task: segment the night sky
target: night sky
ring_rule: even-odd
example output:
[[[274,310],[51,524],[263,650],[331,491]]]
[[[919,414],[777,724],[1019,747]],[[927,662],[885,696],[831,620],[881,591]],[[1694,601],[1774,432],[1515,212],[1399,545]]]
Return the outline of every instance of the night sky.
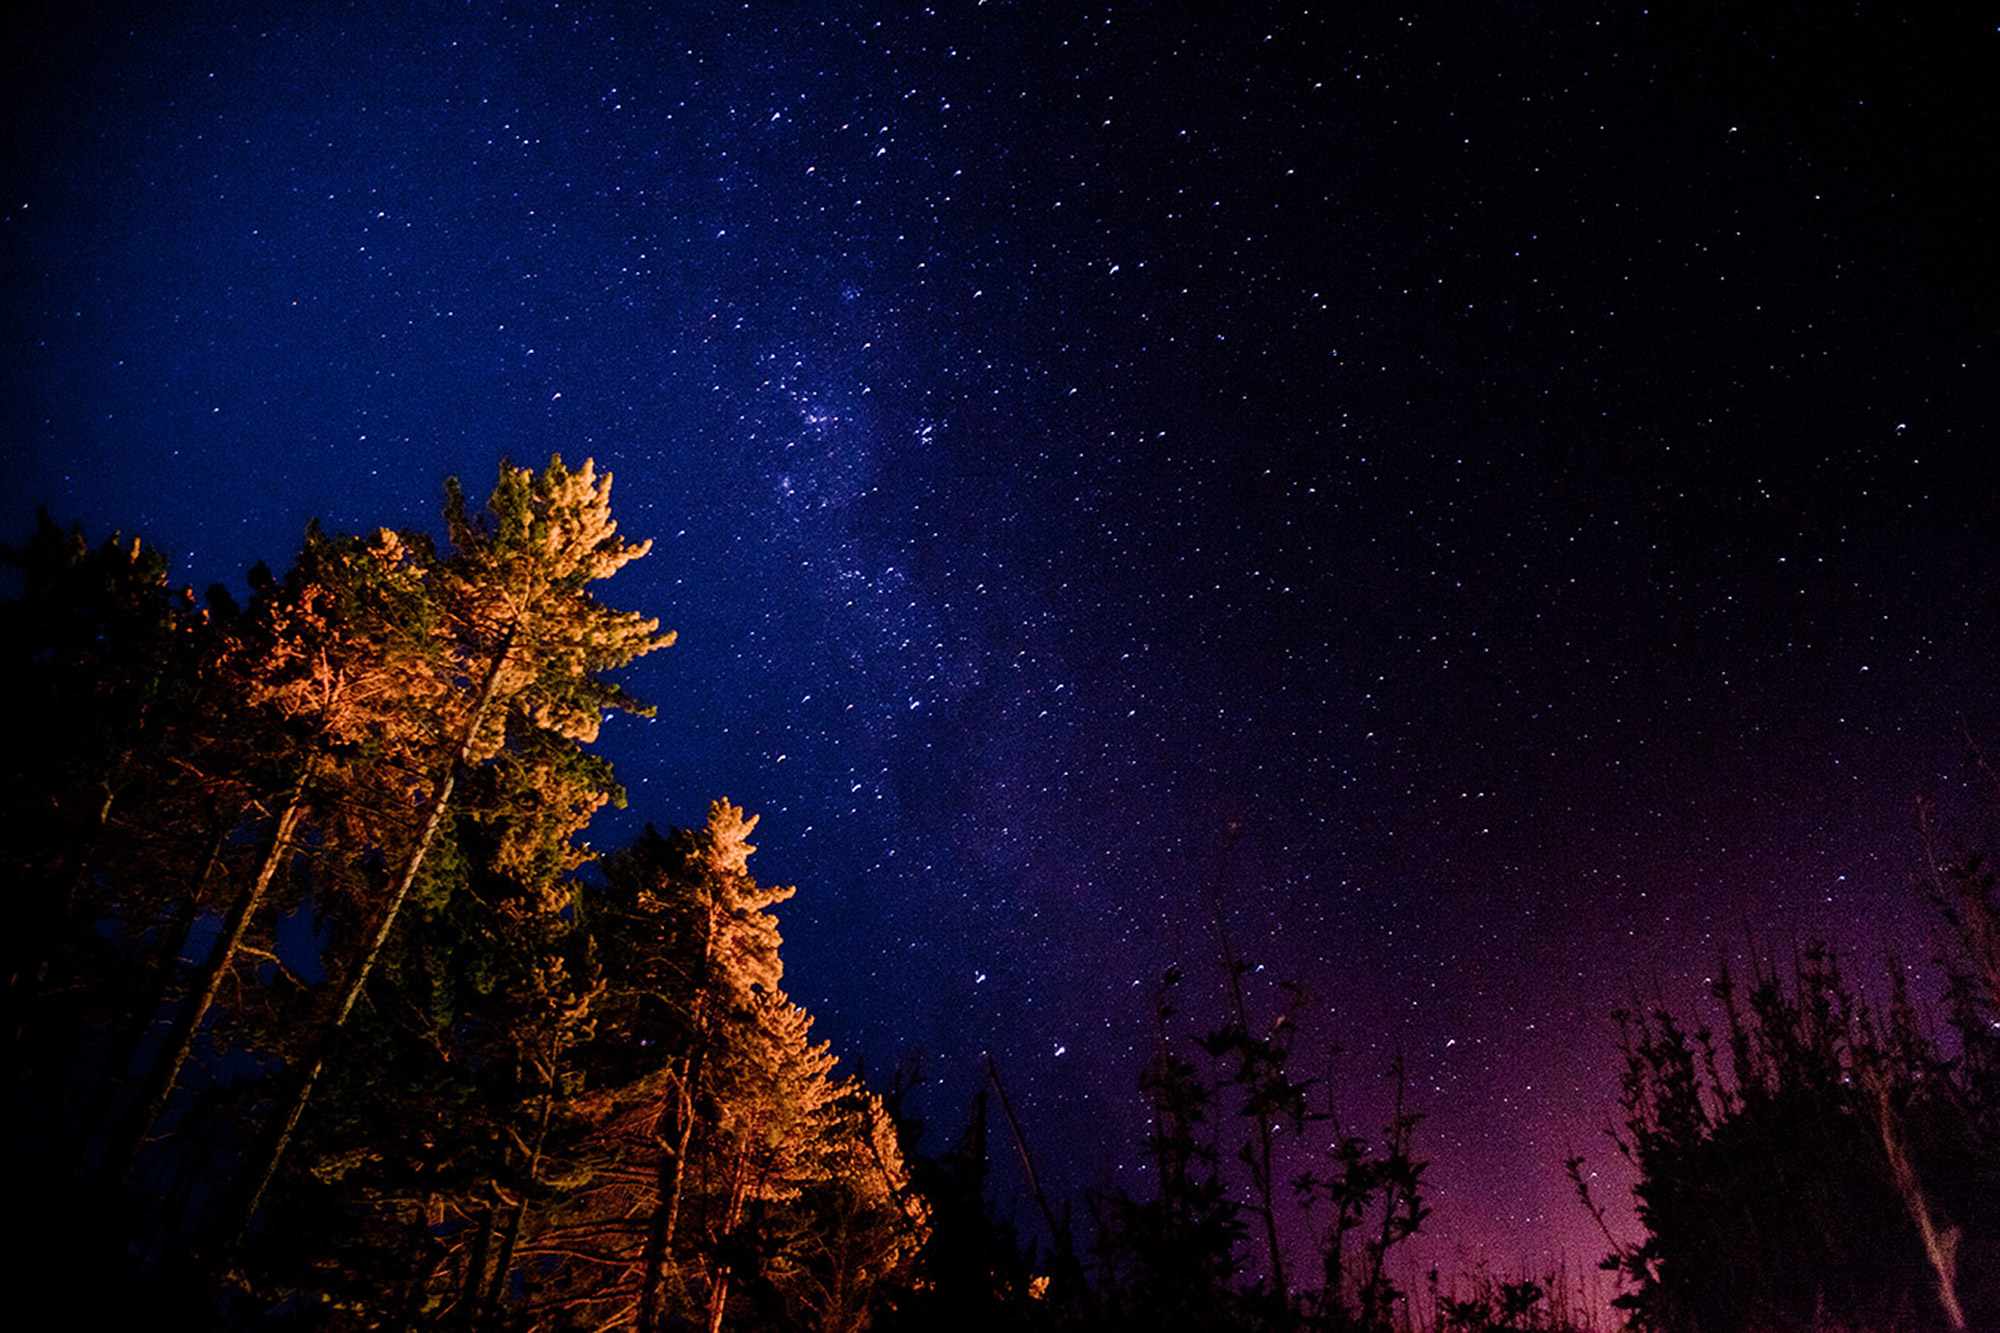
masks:
[[[483,495],[499,461],[597,460],[623,531],[656,547],[600,592],[680,633],[626,679],[660,714],[605,729],[632,807],[592,828],[600,848],[728,797],[763,816],[753,872],[801,890],[781,911],[790,992],[877,1082],[921,1052],[933,1152],[956,1136],[982,1051],[995,1056],[1048,1172],[1066,1192],[1137,1177],[1152,985],[1177,960],[1191,1010],[1214,1005],[1217,906],[1268,1015],[1283,977],[1311,988],[1299,1067],[1333,1074],[1350,1117],[1374,1125],[1400,1048],[1431,1165],[1431,1247],[1444,1263],[1589,1266],[1601,1249],[1561,1175],[1571,1147],[1620,1182],[1602,1127],[1617,1113],[1612,1007],[1634,992],[1684,1001],[1751,937],[1923,948],[1912,812],[1919,794],[1957,799],[1966,731],[1997,745],[2000,34],[1973,4],[1040,5],[952,0],[922,10],[839,5],[63,5],[5,34],[0,541],[25,538],[40,502],[61,522],[144,535],[196,589],[290,560],[305,524],[437,528],[447,474]]]

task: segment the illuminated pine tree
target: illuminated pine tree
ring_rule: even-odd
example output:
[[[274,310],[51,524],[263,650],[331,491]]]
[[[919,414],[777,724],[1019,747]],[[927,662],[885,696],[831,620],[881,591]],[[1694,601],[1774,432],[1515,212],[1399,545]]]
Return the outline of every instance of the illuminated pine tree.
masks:
[[[446,517],[453,553],[431,569],[431,591],[440,610],[447,688],[429,710],[446,740],[429,771],[412,830],[403,841],[373,927],[351,963],[313,1054],[302,1062],[263,1147],[252,1157],[247,1189],[228,1231],[240,1232],[262,1200],[335,1043],[358,1002],[445,817],[461,771],[501,756],[517,735],[544,731],[578,743],[595,740],[605,710],[647,711],[600,675],[672,642],[653,619],[608,609],[596,601],[587,587],[647,553],[651,543],[632,543],[619,536],[609,514],[610,475],[598,479],[590,462],[573,473],[556,457],[542,474],[504,464],[483,519],[469,515],[461,488],[451,482]]]
[[[633,543],[620,536],[609,512],[610,473],[599,479],[590,460],[573,472],[556,456],[542,474],[504,464],[484,515],[474,517],[457,482],[449,482],[446,518],[453,553],[441,573],[465,682],[475,681],[497,665],[492,708],[469,727],[464,760],[478,763],[501,750],[509,727],[527,724],[585,743],[596,740],[603,715],[612,710],[651,714],[601,675],[673,642],[673,634],[660,635],[658,621],[598,604],[588,587],[650,552],[651,541]]]
[[[758,820],[724,800],[712,802],[706,829],[680,846],[654,839],[637,850],[654,882],[639,887],[639,902],[677,915],[683,955],[665,960],[681,990],[681,1032],[674,1058],[665,1070],[656,1133],[663,1147],[642,1265],[639,1323],[648,1333],[659,1324],[663,1301],[672,1289],[686,1290],[679,1259],[683,1203],[690,1187],[691,1163],[704,1122],[714,1123],[720,1116],[717,1088],[725,1084],[732,1068],[732,1036],[740,1041],[758,1014],[777,994],[782,974],[777,923],[766,909],[791,897],[795,890],[758,885],[746,868],[753,847],[747,841]]]
[[[707,1066],[712,1109],[682,1166],[683,1219],[676,1240],[688,1253],[710,1333],[720,1330],[733,1284],[763,1269],[773,1256],[763,1214],[773,1205],[793,1201],[823,1165],[815,1151],[839,1091],[829,1076],[835,1063],[827,1045],[810,1042],[811,1017],[777,991],[755,993],[744,1007],[728,1014],[729,1039],[718,1044]]]
[[[784,996],[775,905],[793,891],[758,884],[746,869],[755,818],[720,800],[700,832],[649,833],[606,861],[607,893],[589,911],[604,981],[586,1061],[593,1090],[568,1105],[546,1174],[564,1188],[530,1223],[519,1250],[523,1269],[540,1275],[524,1315],[564,1313],[595,1325],[633,1324],[651,1330],[680,1320],[717,1328],[741,1293],[783,1301],[812,1327],[858,1328],[876,1284],[904,1269],[923,1231],[888,1117],[864,1090],[832,1078],[833,1055],[810,1035],[811,1019]]]

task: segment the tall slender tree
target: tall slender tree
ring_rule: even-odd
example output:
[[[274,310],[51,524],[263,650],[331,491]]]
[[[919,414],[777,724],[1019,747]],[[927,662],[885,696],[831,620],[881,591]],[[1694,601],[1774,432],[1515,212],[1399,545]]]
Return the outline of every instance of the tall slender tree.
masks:
[[[590,854],[576,838],[597,806],[618,795],[607,765],[549,733],[536,733],[458,783],[451,808],[344,1036],[340,1058],[329,1063],[289,1153],[288,1188],[273,1193],[258,1243],[243,1255],[244,1272],[272,1301],[303,1290],[393,1319],[399,1310],[471,1329],[504,1323],[516,1289],[514,1251],[529,1211],[556,1190],[545,1168],[547,1133],[577,1089],[574,1054],[594,1028],[597,969],[574,871]]]

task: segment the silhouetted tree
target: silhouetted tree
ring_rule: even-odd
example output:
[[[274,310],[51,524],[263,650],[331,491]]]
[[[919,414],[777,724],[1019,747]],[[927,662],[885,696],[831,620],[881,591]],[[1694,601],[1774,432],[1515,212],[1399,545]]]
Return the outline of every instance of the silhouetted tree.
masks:
[[[1899,977],[1886,1015],[1876,1015],[1844,980],[1833,954],[1815,945],[1795,958],[1788,977],[1761,961],[1743,994],[1725,968],[1713,986],[1725,1020],[1720,1053],[1707,1027],[1690,1031],[1664,1006],[1617,1014],[1625,1063],[1621,1147],[1641,1172],[1635,1193],[1646,1236],[1609,1259],[1633,1287],[1618,1303],[1641,1329],[1721,1331],[1824,1326],[1926,1329],[1981,1327],[1996,1316],[1994,1247],[2000,1240],[2000,1161],[1961,1063],[1938,1050]]]
[[[1122,1190],[1098,1200],[1099,1305],[1109,1327],[1193,1330],[1242,1326],[1237,1280],[1242,1270],[1239,1249],[1245,1236],[1241,1205],[1232,1198],[1222,1174],[1216,1144],[1215,1085],[1179,1054],[1170,1032],[1173,991],[1182,978],[1178,968],[1169,968],[1154,995],[1154,1056],[1140,1084],[1150,1103],[1151,1125],[1144,1149],[1155,1170],[1157,1185],[1153,1199],[1135,1199]]]
[[[885,1326],[897,1333],[922,1333],[944,1327],[963,1328],[968,1333],[998,1333],[1047,1327],[1051,1321],[1045,1302],[1046,1288],[1037,1286],[1032,1257],[1024,1248],[1012,1223],[996,1216],[986,1195],[990,1164],[988,1144],[988,1091],[983,1084],[972,1095],[966,1126],[955,1144],[937,1159],[916,1154],[913,1146],[922,1126],[906,1123],[903,1139],[914,1192],[924,1200],[931,1230],[913,1266],[911,1289],[901,1295]]]

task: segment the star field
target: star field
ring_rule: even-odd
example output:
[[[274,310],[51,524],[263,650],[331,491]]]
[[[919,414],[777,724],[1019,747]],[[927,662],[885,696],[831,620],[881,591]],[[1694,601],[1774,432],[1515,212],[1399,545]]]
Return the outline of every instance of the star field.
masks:
[[[921,1051],[933,1151],[954,1136],[983,1051],[993,1053],[1055,1178],[1072,1191],[1135,1173],[1152,987],[1170,961],[1213,991],[1217,907],[1264,1007],[1291,978],[1315,996],[1302,1053],[1339,1041],[1330,1069],[1355,1120],[1372,1124],[1398,1050],[1426,1124],[1437,1256],[1589,1268],[1599,1244],[1561,1175],[1571,1147],[1618,1180],[1600,1128],[1617,1109],[1610,1009],[1637,988],[1686,1001],[1749,934],[1924,946],[1906,876],[1915,796],[1956,792],[1963,733],[1996,743],[1994,213],[2000,34],[1959,7],[1760,17],[1726,6],[1064,7],[965,1],[897,12],[841,6],[89,7],[11,34],[1,226],[8,356],[0,525],[18,541],[40,501],[62,522],[144,534],[195,587],[289,559],[304,524],[435,527],[444,475],[483,487],[499,459],[596,458],[625,532],[657,544],[605,592],[680,633],[627,682],[661,712],[605,731],[632,806],[592,830],[599,847],[729,798],[760,814],[758,875],[802,889],[783,911],[788,987],[877,1078]]]

